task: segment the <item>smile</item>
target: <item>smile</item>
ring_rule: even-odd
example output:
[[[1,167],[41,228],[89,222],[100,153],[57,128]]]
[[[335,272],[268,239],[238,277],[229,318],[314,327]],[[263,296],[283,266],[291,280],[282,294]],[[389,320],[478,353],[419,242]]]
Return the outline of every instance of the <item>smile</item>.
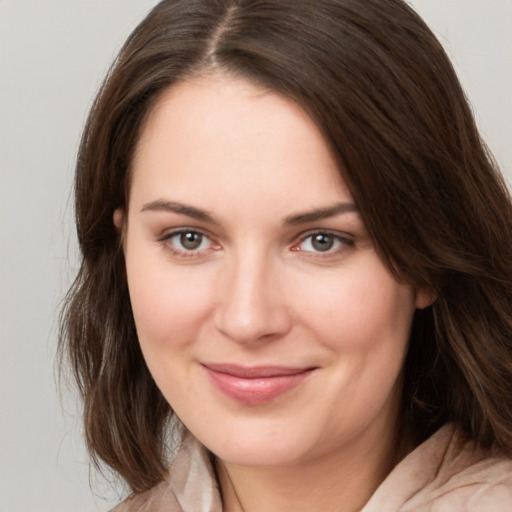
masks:
[[[230,398],[249,405],[264,404],[293,389],[300,385],[316,368],[291,368],[275,366],[253,367],[247,367],[225,364],[202,364],[215,388]]]

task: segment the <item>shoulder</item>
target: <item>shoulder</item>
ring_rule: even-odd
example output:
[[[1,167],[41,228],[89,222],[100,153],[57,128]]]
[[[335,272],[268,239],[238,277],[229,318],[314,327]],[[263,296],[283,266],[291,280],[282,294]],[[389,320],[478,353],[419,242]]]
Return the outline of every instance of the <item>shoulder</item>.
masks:
[[[220,497],[213,468],[207,451],[192,435],[187,433],[182,440],[180,449],[169,470],[167,477],[155,487],[145,492],[131,496],[109,512],[190,512],[195,510],[205,512],[218,512],[222,510]]]
[[[395,468],[377,490],[362,512],[455,512],[501,512],[505,510],[512,510],[512,460],[495,448],[483,448],[478,446],[453,425],[447,425],[412,452]]]

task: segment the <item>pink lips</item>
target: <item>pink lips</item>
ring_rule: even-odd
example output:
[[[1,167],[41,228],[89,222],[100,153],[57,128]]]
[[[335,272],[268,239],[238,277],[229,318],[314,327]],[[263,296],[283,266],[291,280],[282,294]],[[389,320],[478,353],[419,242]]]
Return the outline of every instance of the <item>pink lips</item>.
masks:
[[[207,372],[214,386],[223,393],[234,400],[251,405],[262,404],[268,402],[301,384],[316,368],[292,368],[275,366],[253,367],[248,367],[226,364],[206,364],[202,365]]]

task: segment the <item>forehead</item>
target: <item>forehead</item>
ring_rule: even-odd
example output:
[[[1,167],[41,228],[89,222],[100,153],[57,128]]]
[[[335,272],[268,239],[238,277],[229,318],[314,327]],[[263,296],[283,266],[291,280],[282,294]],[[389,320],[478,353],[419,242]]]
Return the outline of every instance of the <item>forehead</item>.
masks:
[[[350,196],[341,178],[338,165],[322,135],[313,121],[296,103],[282,95],[251,83],[245,80],[216,75],[191,79],[170,87],[156,101],[142,129],[133,164],[132,197],[140,192],[154,195],[166,190],[174,194],[215,192],[226,196],[230,194],[252,196],[258,191],[268,199],[283,199],[285,194],[294,192],[304,197],[306,189],[316,204],[322,194],[327,196],[324,202],[335,202]]]

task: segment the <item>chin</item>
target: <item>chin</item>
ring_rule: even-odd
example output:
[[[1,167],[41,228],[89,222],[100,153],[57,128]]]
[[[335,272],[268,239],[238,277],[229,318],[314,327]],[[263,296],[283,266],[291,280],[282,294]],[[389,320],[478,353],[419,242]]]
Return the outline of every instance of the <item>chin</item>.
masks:
[[[217,450],[210,450],[221,460],[229,464],[247,467],[276,467],[293,465],[301,458],[296,447],[289,446],[281,444],[276,447],[276,441],[270,442],[263,440],[251,440],[243,439],[240,444],[236,442],[232,442],[230,447],[225,445],[212,447]]]
[[[296,430],[291,424],[284,425],[277,421],[271,421],[259,418],[255,421],[232,421],[230,427],[208,428],[191,429],[192,433],[216,456],[223,461],[230,464],[249,467],[274,467],[292,465],[301,460],[314,457],[317,453],[323,443],[318,441],[311,428]],[[320,437],[325,439],[325,435]]]

